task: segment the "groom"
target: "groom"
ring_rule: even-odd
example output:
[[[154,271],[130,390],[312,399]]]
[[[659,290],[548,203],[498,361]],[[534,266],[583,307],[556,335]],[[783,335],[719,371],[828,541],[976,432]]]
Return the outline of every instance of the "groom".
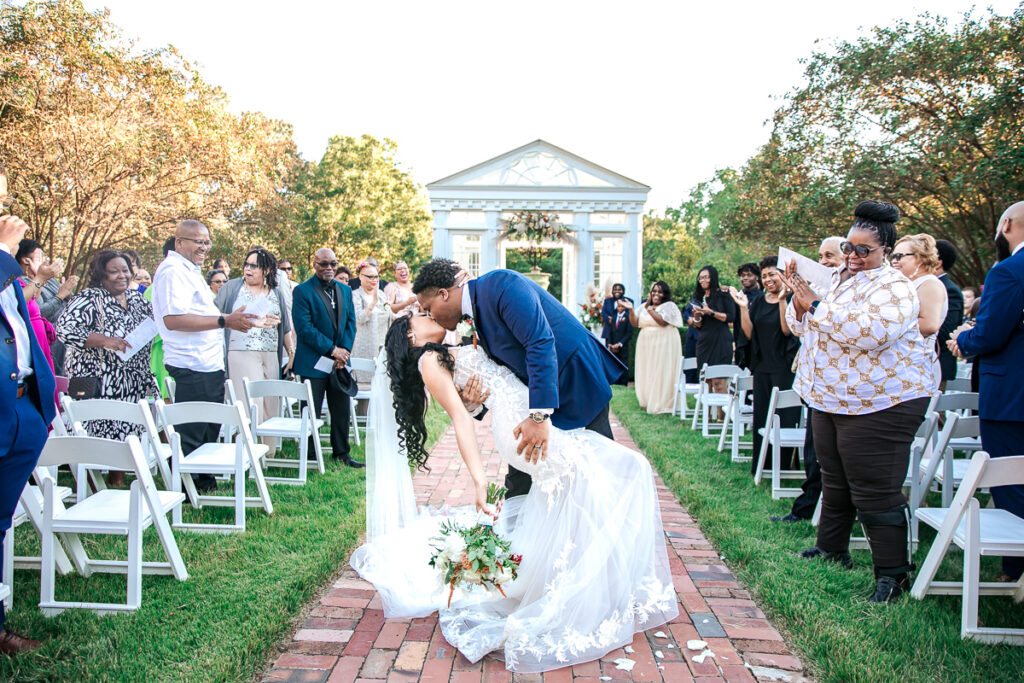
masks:
[[[618,380],[626,369],[562,304],[535,283],[513,270],[493,270],[457,288],[456,275],[461,268],[451,260],[438,258],[421,267],[413,286],[421,308],[446,329],[454,330],[460,321],[471,321],[478,344],[490,358],[512,370],[529,388],[530,416],[516,427],[515,436],[519,439],[518,452],[532,462],[546,457],[550,422],[560,429],[586,428],[612,439],[608,415],[608,403],[611,397],[610,384]],[[532,481],[528,475],[511,467],[505,481],[509,497],[527,494]]]

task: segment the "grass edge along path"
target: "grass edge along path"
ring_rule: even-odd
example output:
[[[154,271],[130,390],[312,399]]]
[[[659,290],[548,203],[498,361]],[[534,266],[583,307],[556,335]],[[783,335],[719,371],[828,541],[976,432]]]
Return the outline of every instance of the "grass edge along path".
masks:
[[[15,576],[15,606],[8,619],[10,629],[45,642],[39,651],[13,658],[0,655],[0,681],[248,681],[264,669],[285,635],[296,628],[298,618],[310,600],[324,589],[356,546],[365,530],[365,473],[328,460],[326,474],[311,472],[306,486],[270,485],[275,511],[271,517],[258,508],[247,511],[247,532],[229,535],[176,532],[176,538],[190,576],[182,583],[169,576],[143,576],[141,609],[133,613],[98,616],[86,610],[70,610],[48,619],[39,611],[39,571],[17,570]],[[57,599],[84,601],[124,601],[125,575],[94,575],[87,579],[75,574],[57,578]],[[90,554],[123,560],[126,546],[123,538],[83,536]],[[16,531],[16,552],[38,554],[38,537],[27,523]],[[429,445],[433,444],[448,425],[448,418],[434,405],[428,413]],[[151,528],[144,538],[144,560],[163,561],[162,551]],[[198,514],[223,517],[232,515],[230,508],[205,509]],[[353,456],[362,459],[362,448],[353,447]]]
[[[769,522],[768,516],[788,513],[793,499],[771,500],[770,490],[755,488],[747,463],[731,464],[728,452],[717,453],[717,440],[705,439],[674,415],[649,415],[638,407],[633,388],[615,387],[611,409],[738,578],[820,681],[1019,681],[1024,670],[1024,648],[985,645],[960,639],[960,597],[929,596],[919,602],[908,597],[890,606],[870,605],[865,599],[874,586],[869,553],[854,550],[855,570],[799,559],[797,552],[814,544],[816,529],[808,523],[782,524]],[[983,624],[1024,627],[1024,608],[1008,598],[981,597],[979,615]],[[949,580],[961,577],[962,556],[954,552],[944,563],[938,578]],[[998,571],[997,558],[982,558],[982,580],[991,580]],[[923,544],[914,557],[920,565],[934,534],[922,532]]]

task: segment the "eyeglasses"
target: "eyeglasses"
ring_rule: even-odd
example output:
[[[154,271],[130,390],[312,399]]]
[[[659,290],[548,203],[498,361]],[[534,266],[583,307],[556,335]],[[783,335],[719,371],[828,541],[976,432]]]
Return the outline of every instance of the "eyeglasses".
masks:
[[[913,256],[913,254],[908,252],[909,253],[894,252],[890,257],[892,262],[895,263],[899,262],[903,257]]]
[[[336,268],[339,262],[335,261],[320,261],[315,264],[322,268]]]
[[[280,269],[283,271],[288,272],[292,272],[293,268],[294,267],[288,266],[286,267],[281,267]]]
[[[360,275],[361,278],[364,278],[368,280],[379,280],[381,276],[377,275],[372,275],[374,276],[366,275]]]
[[[884,248],[884,246],[879,246],[872,248],[862,244],[854,245],[848,241],[844,241],[840,246],[843,253],[847,255],[854,253],[861,258],[865,258],[875,251]]]
[[[251,268],[256,269],[260,268],[259,264],[254,262],[246,262],[243,264],[243,268]]]
[[[225,284],[227,281],[227,279],[215,279],[211,281],[211,284]]]
[[[192,238],[184,237],[179,237],[176,239],[191,241],[195,243],[197,247],[206,248],[208,249],[212,247],[213,242],[209,240],[200,240]]]

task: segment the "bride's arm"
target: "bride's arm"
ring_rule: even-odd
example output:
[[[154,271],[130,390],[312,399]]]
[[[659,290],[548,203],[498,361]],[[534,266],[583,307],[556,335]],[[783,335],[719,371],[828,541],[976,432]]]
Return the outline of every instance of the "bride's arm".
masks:
[[[438,354],[429,351],[422,360],[421,371],[426,388],[448,414],[453,424],[460,453],[468,469],[474,484],[477,510],[486,511],[487,480],[481,460],[475,429],[475,422],[468,412],[459,395],[451,374],[440,362]]]

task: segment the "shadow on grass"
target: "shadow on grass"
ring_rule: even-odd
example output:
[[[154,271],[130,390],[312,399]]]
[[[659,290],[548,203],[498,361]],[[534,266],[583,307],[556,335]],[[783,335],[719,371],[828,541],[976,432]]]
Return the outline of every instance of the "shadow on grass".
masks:
[[[765,484],[756,489],[747,464],[731,464],[729,454],[716,452],[717,440],[705,439],[675,416],[647,414],[639,409],[633,388],[616,387],[611,408],[669,487],[697,521],[705,535],[819,679],[831,681],[1020,681],[1024,670],[1024,648],[984,645],[959,639],[961,598],[929,596],[922,602],[907,598],[892,606],[870,605],[865,599],[875,586],[868,552],[854,552],[854,571],[800,559],[796,552],[815,544],[815,530],[809,523],[775,524],[768,517],[788,513],[792,500],[773,500]],[[1007,597],[981,597],[979,616],[983,625],[1024,627],[1024,608]],[[950,581],[962,575],[962,555],[953,551],[944,562],[938,578]],[[982,558],[982,580],[992,580],[999,571],[997,558]],[[935,534],[926,528],[916,559],[921,564]]]
[[[133,613],[100,617],[80,609],[46,619],[36,607],[39,600],[39,571],[15,571],[15,607],[7,620],[11,629],[45,642],[38,652],[11,658],[0,655],[0,681],[247,681],[264,668],[268,656],[291,628],[306,602],[319,592],[356,546],[364,532],[365,470],[352,469],[328,459],[326,474],[310,473],[306,486],[270,485],[275,512],[270,517],[260,509],[248,509],[246,533],[225,535],[176,532],[176,539],[190,576],[184,583],[167,576],[143,576],[142,607]],[[124,602],[126,587],[125,576],[95,574],[87,579],[75,574],[57,578],[57,599],[98,602]],[[83,537],[91,557],[124,559],[127,547],[123,538]],[[185,521],[230,522],[232,508],[205,508],[197,512],[185,505]],[[16,548],[18,554],[38,554],[39,542],[28,523],[18,528]],[[434,407],[427,415],[431,444],[447,426],[447,418]],[[152,528],[145,535],[144,560],[165,560]],[[362,449],[353,446],[353,456],[362,459]],[[286,451],[295,455],[294,442],[286,444]]]

